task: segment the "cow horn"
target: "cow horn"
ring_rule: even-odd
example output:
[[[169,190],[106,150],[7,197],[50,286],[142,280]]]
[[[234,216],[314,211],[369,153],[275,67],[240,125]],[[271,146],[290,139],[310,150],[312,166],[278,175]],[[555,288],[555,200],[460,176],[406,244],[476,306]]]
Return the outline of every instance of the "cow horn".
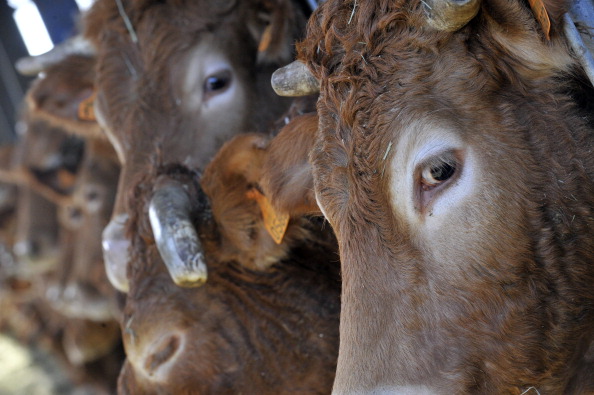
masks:
[[[319,93],[319,82],[308,69],[306,65],[300,61],[295,61],[277,70],[272,74],[271,83],[274,90],[279,96],[287,96],[291,97],[298,96],[303,96],[316,93]]]
[[[476,16],[480,7],[481,0],[423,0],[428,24],[432,27],[438,30],[452,32],[460,29]]]
[[[182,184],[174,180],[161,178],[157,180],[157,184],[149,208],[149,217],[157,247],[164,261],[173,280],[178,286],[187,287],[197,287],[203,285],[207,278],[207,269],[198,236],[190,218],[190,199]]]
[[[68,56],[76,54],[88,56],[94,55],[96,51],[92,43],[81,35],[77,35],[57,45],[48,52],[35,56],[24,57],[16,61],[15,66],[19,73],[26,75],[35,75],[44,70],[48,67],[61,61]]]

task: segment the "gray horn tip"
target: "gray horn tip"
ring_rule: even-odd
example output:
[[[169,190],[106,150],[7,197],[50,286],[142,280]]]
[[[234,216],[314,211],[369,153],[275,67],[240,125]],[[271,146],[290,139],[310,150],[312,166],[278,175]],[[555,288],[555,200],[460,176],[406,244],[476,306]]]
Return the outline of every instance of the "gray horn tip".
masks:
[[[299,61],[294,61],[288,65],[276,70],[271,77],[271,84],[275,92],[280,96],[294,97],[299,96],[304,96],[312,94],[319,93],[319,83],[307,68],[305,64]]]
[[[180,261],[186,262],[182,264],[168,267],[169,272],[172,279],[177,286],[188,288],[194,288],[203,286],[207,282],[208,272],[207,268],[202,252],[192,254],[195,256],[188,258],[181,257]]]

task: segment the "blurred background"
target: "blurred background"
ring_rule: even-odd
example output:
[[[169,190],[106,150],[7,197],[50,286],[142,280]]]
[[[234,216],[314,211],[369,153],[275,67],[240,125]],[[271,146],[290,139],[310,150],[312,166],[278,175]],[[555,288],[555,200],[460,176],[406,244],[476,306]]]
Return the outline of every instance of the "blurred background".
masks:
[[[0,0],[0,145],[12,144],[16,139],[19,113],[22,105],[24,94],[33,78],[20,75],[15,69],[15,62],[21,57],[44,53],[74,33],[79,13],[89,8],[93,0]],[[30,349],[4,334],[0,334],[0,395],[38,395],[73,394],[69,381],[52,357],[41,349]],[[0,309],[5,310],[6,304],[0,300]],[[3,310],[0,314],[12,314]]]
[[[14,141],[16,134],[18,114],[25,92],[32,78],[19,75],[14,68],[15,61],[26,55],[37,55],[48,51],[55,45],[72,35],[76,28],[77,19],[80,12],[89,8],[93,0],[0,0],[0,146]]]

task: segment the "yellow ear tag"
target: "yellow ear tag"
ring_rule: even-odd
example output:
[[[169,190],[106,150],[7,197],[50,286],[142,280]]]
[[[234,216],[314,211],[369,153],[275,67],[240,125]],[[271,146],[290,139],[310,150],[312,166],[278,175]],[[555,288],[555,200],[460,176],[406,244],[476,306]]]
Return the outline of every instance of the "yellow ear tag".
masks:
[[[76,175],[67,170],[63,169],[59,169],[57,175],[58,183],[61,189],[67,189],[72,188],[76,180]]]
[[[252,189],[247,192],[248,198],[256,200],[260,207],[262,214],[265,227],[272,238],[277,244],[281,244],[283,238],[287,228],[289,220],[289,215],[286,213],[280,213],[275,210],[265,196],[256,189]]]
[[[96,91],[93,92],[89,97],[85,99],[79,104],[78,111],[78,119],[85,121],[96,121],[96,118],[94,110],[94,103],[96,96]]]
[[[261,39],[259,43],[258,50],[259,53],[265,52],[268,48],[269,47],[272,40],[272,25],[268,25],[265,29],[262,35]]]
[[[550,31],[551,25],[547,10],[542,0],[529,0],[530,5],[535,16],[538,22],[539,22],[547,40],[550,40]]]

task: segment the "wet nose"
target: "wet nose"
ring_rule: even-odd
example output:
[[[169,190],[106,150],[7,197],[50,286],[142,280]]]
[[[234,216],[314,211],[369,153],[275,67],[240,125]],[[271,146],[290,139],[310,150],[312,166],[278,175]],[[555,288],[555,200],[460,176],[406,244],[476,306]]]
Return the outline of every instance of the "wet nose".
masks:
[[[183,339],[177,334],[172,335],[168,335],[163,338],[152,347],[144,362],[144,369],[149,375],[153,376],[162,368],[173,361],[175,356],[180,348]]]
[[[186,333],[180,330],[172,329],[168,328],[163,331],[156,331],[152,333],[145,334],[139,331],[129,320],[123,332],[128,359],[136,372],[145,376],[156,382],[167,382],[169,378],[170,374],[175,374],[174,366],[180,360],[187,342]]]

